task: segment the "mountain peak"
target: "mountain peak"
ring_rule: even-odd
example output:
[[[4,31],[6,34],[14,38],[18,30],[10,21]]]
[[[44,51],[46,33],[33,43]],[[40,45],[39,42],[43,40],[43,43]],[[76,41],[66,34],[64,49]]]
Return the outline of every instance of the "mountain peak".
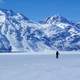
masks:
[[[30,20],[22,14],[20,13],[16,13],[16,12],[12,10],[0,9],[0,16],[9,17],[14,17],[18,19],[24,19],[28,21]]]
[[[46,23],[50,23],[57,22],[69,23],[69,22],[66,18],[59,15],[53,15],[55,16],[51,16],[46,19]]]
[[[76,23],[74,23],[74,25],[65,18],[61,16],[57,15],[53,16],[47,18],[46,21],[44,21],[40,23],[36,22],[38,23],[32,22],[22,14],[21,13],[17,13],[11,10],[0,9],[0,35],[1,33],[0,38],[0,52],[1,50],[6,51],[30,51],[28,50],[34,51],[38,51],[48,49],[52,49],[52,50],[56,49],[61,50],[80,50],[80,25],[76,25]]]

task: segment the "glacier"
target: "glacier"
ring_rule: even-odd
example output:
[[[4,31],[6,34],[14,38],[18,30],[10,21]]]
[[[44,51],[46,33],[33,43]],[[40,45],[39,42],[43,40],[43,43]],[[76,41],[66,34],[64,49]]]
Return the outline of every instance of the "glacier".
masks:
[[[23,52],[28,51],[26,52],[30,51],[39,52],[37,51],[52,50],[69,51],[71,51],[80,50],[80,23],[73,22],[68,20],[64,17],[57,15],[48,17],[48,18],[43,21],[36,22],[29,19],[22,14],[20,13],[16,13],[13,11],[12,10],[0,9],[0,52],[4,52],[23,51]]]

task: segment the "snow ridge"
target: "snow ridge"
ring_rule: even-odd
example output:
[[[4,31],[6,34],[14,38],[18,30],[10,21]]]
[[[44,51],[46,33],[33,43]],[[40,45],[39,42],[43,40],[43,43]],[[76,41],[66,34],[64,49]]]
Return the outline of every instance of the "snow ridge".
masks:
[[[16,13],[11,10],[0,9],[0,52],[4,52],[21,51],[40,51],[49,49],[50,50],[59,50],[66,51],[79,50],[80,48],[80,24],[78,23],[73,23],[69,21],[65,18],[61,16],[56,16],[48,17],[45,21],[39,22],[33,22],[23,15],[19,13]]]

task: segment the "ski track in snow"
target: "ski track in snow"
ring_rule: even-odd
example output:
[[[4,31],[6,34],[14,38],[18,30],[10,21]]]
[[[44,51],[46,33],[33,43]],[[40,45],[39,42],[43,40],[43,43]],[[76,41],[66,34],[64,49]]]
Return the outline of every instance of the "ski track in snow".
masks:
[[[56,60],[55,55],[55,54],[50,54],[52,55],[0,55],[0,80],[80,80],[80,54],[75,54],[77,55],[71,54],[61,54],[58,60],[57,58]]]

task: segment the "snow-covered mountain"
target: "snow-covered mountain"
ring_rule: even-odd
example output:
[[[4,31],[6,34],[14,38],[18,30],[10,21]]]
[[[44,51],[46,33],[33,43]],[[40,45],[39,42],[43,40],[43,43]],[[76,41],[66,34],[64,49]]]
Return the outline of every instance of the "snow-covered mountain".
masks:
[[[38,22],[34,22],[30,20],[26,17],[19,13],[16,13],[11,10],[0,9],[0,52],[5,52],[9,51],[7,52],[16,51],[37,51],[50,49],[53,50],[67,50],[65,51],[79,50],[80,48],[80,24],[78,23],[74,23],[61,16],[56,16],[48,17],[46,20]]]

